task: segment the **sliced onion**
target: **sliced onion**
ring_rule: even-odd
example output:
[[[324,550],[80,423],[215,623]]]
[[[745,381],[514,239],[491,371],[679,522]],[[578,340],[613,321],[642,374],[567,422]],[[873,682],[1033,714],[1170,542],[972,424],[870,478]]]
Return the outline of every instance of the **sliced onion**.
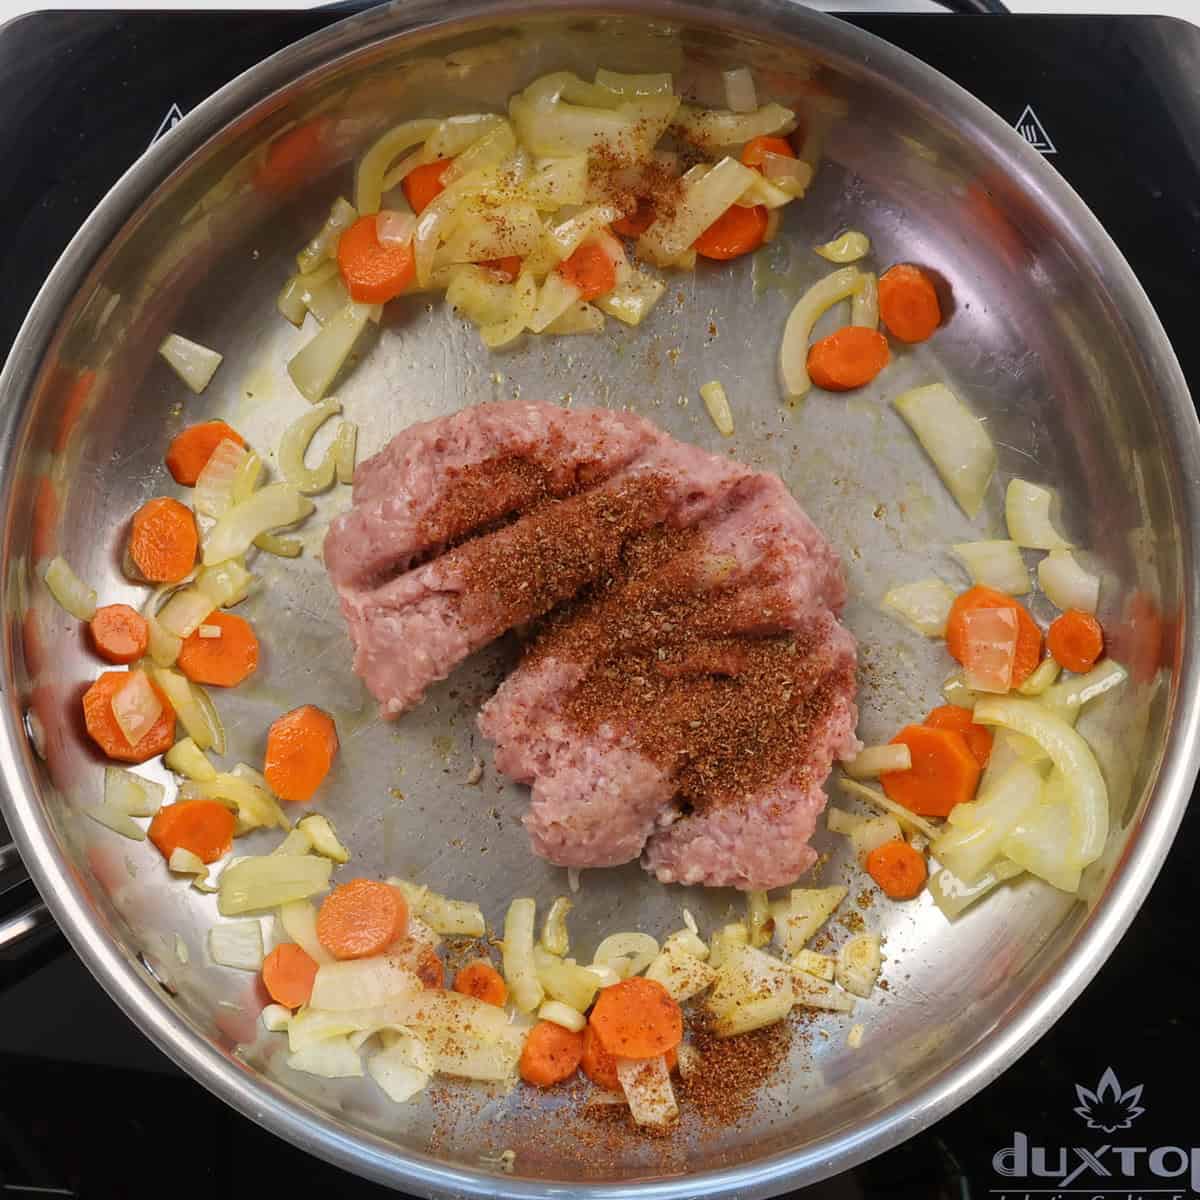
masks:
[[[303,543],[296,539],[279,537],[273,534],[264,533],[257,536],[254,540],[254,546],[261,551],[280,557],[289,558],[299,557],[303,552]]]
[[[321,329],[287,364],[288,373],[302,395],[314,404],[320,402],[335,380],[369,322],[377,317],[378,306],[363,305],[350,301],[340,313],[328,321]]]
[[[766,891],[749,891],[747,895],[747,914],[748,944],[755,947],[761,947],[770,941],[772,930],[768,899]]]
[[[422,1090],[433,1076],[433,1065],[424,1043],[408,1030],[396,1030],[394,1038],[388,1046],[372,1055],[367,1061],[367,1071],[389,1098],[396,1103],[406,1102]]]
[[[751,71],[744,67],[723,70],[722,75],[727,108],[734,113],[742,114],[754,112],[758,107],[757,93]]]
[[[547,235],[557,260],[566,259],[585,242],[603,230],[621,215],[620,210],[609,204],[599,204],[587,208],[553,227]]]
[[[165,631],[152,613],[145,613],[148,630],[148,656],[156,666],[169,667],[174,665],[182,648],[182,639]]]
[[[211,595],[197,587],[188,587],[176,592],[157,615],[157,621],[162,630],[171,636],[183,639],[192,635],[214,610],[216,606]]]
[[[1055,529],[1050,516],[1051,506],[1055,499],[1054,492],[1023,480],[1014,478],[1010,482],[1006,491],[1005,514],[1010,538],[1019,546],[1050,551],[1070,548],[1071,544]]]
[[[47,565],[44,576],[44,580],[54,599],[68,614],[82,621],[90,621],[95,615],[97,604],[96,592],[81,581],[62,556],[55,556]]]
[[[753,171],[755,177],[734,203],[740,207],[751,207],[764,206],[771,212],[777,211],[796,199],[807,185],[809,169],[806,164],[800,164],[796,173],[797,178],[784,180],[782,184],[777,184],[760,172]],[[797,160],[787,159],[794,164]]]
[[[1062,611],[1077,610],[1092,614],[1096,612],[1099,600],[1100,578],[1082,569],[1069,550],[1052,550],[1038,565],[1039,584],[1049,600]]]
[[[1011,690],[1019,628],[1016,612],[1000,608],[979,608],[963,613],[964,675],[967,686],[977,692],[1004,694]]]
[[[789,956],[797,954],[836,910],[845,898],[847,890],[844,886],[835,885],[824,888],[792,889],[783,914],[776,919],[775,936]]]
[[[891,799],[883,792],[842,775],[838,779],[838,784],[841,789],[853,795],[866,800],[880,810],[893,816],[905,830],[918,832],[932,840],[938,836],[939,828]]]
[[[703,175],[683,179],[683,194],[673,211],[654,222],[641,236],[638,242],[639,256],[659,265],[668,265],[690,248],[700,235],[728,209],[761,175],[730,157],[725,157]]]
[[[678,1116],[679,1111],[665,1058],[661,1055],[651,1059],[636,1059],[616,1058],[616,1071],[635,1123],[639,1125],[660,1128],[670,1125]]]
[[[646,969],[645,977],[660,983],[677,1002],[682,1004],[708,989],[715,981],[717,973],[715,968],[701,958],[680,948],[678,944],[665,945],[663,950]],[[709,948],[703,947],[707,956]]]
[[[416,226],[415,214],[383,209],[376,217],[377,240],[384,246],[406,246],[412,242]]]
[[[882,607],[894,612],[919,633],[929,637],[943,637],[956,593],[940,579],[932,578],[895,587],[888,591],[881,602]]]
[[[541,245],[545,230],[537,210],[532,204],[512,203],[501,206],[481,200],[469,200],[463,205],[458,225],[437,252],[438,265],[478,262],[513,256],[525,258],[534,253]]]
[[[305,307],[322,327],[339,316],[350,301],[350,296],[342,279],[336,262],[328,262],[308,276],[302,277],[306,280],[303,295]]]
[[[911,753],[907,745],[899,743],[863,747],[854,758],[842,762],[843,769],[854,779],[878,778],[883,772],[910,770],[912,765]]]
[[[721,968],[733,950],[749,945],[749,932],[745,922],[733,922],[714,932],[710,940],[710,949],[709,964],[716,969]],[[775,934],[778,939],[782,937],[782,920],[791,912],[787,902],[781,901],[772,906],[772,913],[775,923]],[[777,904],[781,911],[775,912]]]
[[[302,948],[320,966],[334,962],[333,956],[322,945],[316,933],[316,909],[309,899],[300,899],[281,904],[279,908],[280,923],[288,937]]]
[[[359,212],[340,196],[332,205],[330,213],[322,227],[314,237],[297,256],[298,269],[302,275],[310,274],[324,263],[336,256],[337,246],[341,236],[358,218]]]
[[[203,549],[203,564],[209,566],[241,556],[247,551],[259,534],[294,524],[304,519],[314,511],[314,505],[287,483],[276,483],[267,486],[227,512],[210,532]]]
[[[855,262],[870,253],[870,242],[867,236],[859,231],[849,230],[830,241],[814,248],[815,253],[831,262],[842,264]]]
[[[931,876],[927,886],[935,902],[949,920],[953,920],[1001,884],[1024,873],[1023,868],[1005,858],[998,858],[975,883],[968,884],[958,879],[950,870],[943,868]]]
[[[557,956],[549,953],[540,947],[534,947],[534,960],[538,981],[546,995],[580,1011],[586,1011],[600,988],[620,981],[615,973],[602,968],[589,968],[566,962]]]
[[[547,326],[545,332],[552,335],[568,335],[589,334],[601,332],[605,325],[604,313],[598,308],[586,302],[578,301]]]
[[[290,323],[299,328],[303,323],[307,310],[303,297],[304,285],[302,276],[297,274],[290,277],[284,285],[277,298],[276,304],[278,310]]]
[[[406,122],[385,132],[360,159],[356,174],[355,196],[357,211],[364,214],[378,211],[384,189],[384,178],[392,164],[399,155],[413,146],[426,141],[436,130],[441,122],[435,119],[418,119]]]
[[[1082,707],[1124,683],[1127,678],[1127,670],[1111,659],[1105,659],[1087,674],[1069,678],[1050,687],[1040,696],[1040,703],[1063,720],[1073,724],[1077,718]]]
[[[849,939],[839,950],[835,971],[835,976],[839,985],[852,994],[864,998],[869,998],[878,979],[882,964],[879,936],[871,933],[860,933]]]
[[[724,436],[732,436],[734,432],[734,421],[732,411],[723,385],[715,380],[702,385],[699,391],[709,415],[717,429]]]
[[[161,806],[166,792],[162,785],[121,768],[107,767],[105,773],[104,804],[109,808],[126,814],[132,817],[152,817]]]
[[[135,841],[145,841],[147,832],[126,813],[104,804],[84,809],[88,817],[116,833]]]
[[[313,850],[337,863],[349,862],[350,852],[340,841],[329,819],[322,814],[310,814],[299,821],[298,825],[310,839]]]
[[[827,829],[832,833],[843,836],[848,836],[863,822],[864,818],[832,805],[825,810]]]
[[[265,1029],[269,1032],[286,1032],[292,1015],[291,1010],[281,1005],[272,1003],[265,1006],[261,1011],[260,1018]]]
[[[679,126],[685,139],[709,154],[730,146],[741,145],[758,136],[784,134],[795,128],[795,112],[776,103],[772,102],[746,114],[720,110],[702,110],[689,105],[681,105],[674,119],[674,124]]]
[[[976,517],[995,470],[997,458],[995,448],[983,425],[944,384],[932,384],[905,392],[892,401],[900,414],[913,430],[947,487],[967,516]]]
[[[294,900],[304,899],[328,889],[333,864],[327,859],[316,856],[261,856],[245,858],[226,867],[220,876],[218,906],[221,915],[230,916],[256,910],[272,909]]]
[[[428,887],[390,876],[388,882],[403,892],[409,905],[410,912],[428,925],[435,934],[452,936],[483,937],[487,929],[482,910],[477,903],[449,899],[432,891]]]
[[[346,1037],[334,1037],[314,1044],[290,1054],[286,1063],[292,1069],[323,1078],[343,1078],[360,1077],[364,1074],[360,1055]]]
[[[862,276],[860,286],[851,297],[851,325],[873,329],[877,328],[879,320],[878,281],[875,273],[865,272]]]
[[[191,780],[202,782],[211,781],[217,777],[216,769],[203,751],[199,748],[191,737],[186,737],[174,744],[164,757],[164,763],[168,769]]]
[[[398,998],[412,997],[422,989],[421,981],[414,973],[402,967],[385,954],[357,960],[328,962],[318,968],[309,1003],[311,1008],[330,1011],[351,1010],[379,1006]]]
[[[570,946],[566,919],[574,904],[568,897],[560,896],[553,901],[544,919],[539,944],[543,949],[552,954],[562,956],[568,954]]]
[[[250,971],[260,971],[263,962],[264,950],[261,925],[255,919],[211,926],[209,933],[209,951],[213,961],[219,965]]]
[[[223,755],[226,751],[226,737],[224,728],[217,711],[205,689],[198,685],[193,685],[193,693],[203,715],[212,749],[216,754]]]
[[[596,307],[604,313],[633,327],[639,325],[654,307],[665,291],[665,283],[631,267],[626,273],[619,273],[618,285],[610,292],[596,299]]]
[[[155,684],[163,691],[187,733],[199,749],[206,750],[213,747],[213,736],[203,710],[198,703],[195,687],[184,676],[166,668],[154,667],[152,671]]]
[[[880,815],[862,821],[849,835],[856,859],[864,867],[868,855],[880,846],[892,841],[900,840],[903,835],[897,820],[889,815]]]
[[[555,270],[548,274],[540,289],[536,309],[527,326],[532,332],[539,333],[545,330],[549,325],[580,300],[581,293],[578,287],[571,283],[559,271]]]
[[[1047,656],[1016,690],[1021,694],[1034,697],[1042,695],[1046,690],[1056,682],[1061,672],[1061,667],[1053,657]]]
[[[533,273],[523,269],[514,285],[511,315],[500,321],[482,326],[480,330],[481,339],[488,348],[496,349],[509,344],[517,339],[526,328],[535,311],[538,291]]]
[[[833,981],[835,972],[835,961],[833,957],[815,952],[807,949],[803,949],[790,961],[793,969],[825,981]]]
[[[1055,771],[1047,782],[1039,799],[1023,813],[1020,820],[1003,843],[1003,852],[1006,857],[1039,878],[1068,893],[1075,893],[1079,888],[1083,863],[1078,856],[1077,832],[1069,796],[1069,788],[1061,774]]]
[[[851,995],[827,981],[801,969],[793,968],[792,975],[795,992],[795,1003],[800,1006],[829,1012],[850,1013],[854,1011],[855,1003]]]
[[[336,470],[336,446],[331,442],[318,466],[309,468],[304,460],[309,445],[320,426],[332,416],[342,412],[339,400],[331,398],[314,406],[286,429],[281,440],[278,452],[279,466],[285,481],[302,494],[310,495],[327,490],[333,483]]]
[[[854,266],[847,266],[827,276],[810,287],[792,309],[785,326],[780,352],[780,374],[785,394],[790,400],[802,399],[812,387],[807,368],[807,360],[812,330],[820,316],[836,303],[853,296],[861,282],[861,273]]]
[[[597,965],[611,967],[624,979],[643,971],[659,953],[659,943],[650,935],[639,932],[623,932],[606,936],[597,948],[592,961]]]
[[[543,212],[555,212],[567,205],[584,204],[588,198],[588,160],[587,155],[579,154],[561,158],[553,158],[542,163],[521,184],[519,197]]]
[[[173,333],[167,336],[159,346],[159,352],[179,377],[194,393],[199,394],[205,390],[223,359],[222,354]]]
[[[233,505],[233,489],[238,473],[249,453],[244,447],[231,439],[225,437],[216,447],[197,478],[193,494],[193,506],[198,513],[217,519]]]
[[[281,843],[272,850],[271,854],[288,854],[301,855],[310,853],[313,849],[312,841],[307,834],[297,826],[288,832]]]
[[[572,1032],[581,1032],[587,1023],[587,1019],[582,1013],[558,1001],[550,1000],[543,1003],[538,1009],[537,1016],[539,1020],[548,1021],[561,1026]]]
[[[338,483],[344,485],[352,485],[355,470],[358,427],[355,422],[343,421],[339,424],[335,440],[335,464]]]
[[[796,157],[768,152],[764,156],[762,169],[765,179],[791,198],[803,196],[811,182],[813,175],[813,170],[810,164]],[[847,263],[854,260],[846,259]]]
[[[113,716],[123,735],[131,747],[135,747],[156,723],[162,714],[163,704],[143,671],[130,671],[126,682],[112,695],[111,706]]]
[[[789,1013],[796,997],[793,973],[787,965],[760,950],[747,946],[733,945],[725,952],[717,969],[716,981],[705,1002],[712,1017],[712,1030],[715,1035],[723,1038],[745,1033],[780,1021]]]
[[[519,1012],[529,1013],[536,1011],[544,997],[544,990],[539,980],[533,956],[535,905],[534,899],[517,899],[511,902],[506,916],[504,930],[503,969],[512,1002]]]
[[[1017,544],[1008,540],[986,540],[954,544],[951,549],[963,564],[974,584],[986,586],[1010,595],[1024,595],[1031,590],[1029,574]]]

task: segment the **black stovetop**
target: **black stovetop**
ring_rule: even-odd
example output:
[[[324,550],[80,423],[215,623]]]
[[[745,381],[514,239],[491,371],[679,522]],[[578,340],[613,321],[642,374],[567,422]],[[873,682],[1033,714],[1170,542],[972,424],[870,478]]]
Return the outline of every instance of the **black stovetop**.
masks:
[[[1188,851],[1200,845],[1200,816],[1192,813],[1147,903],[1111,960],[1052,1031],[981,1094],[905,1145],[806,1193],[818,1200],[846,1197],[1123,1196],[1200,1194],[1200,1164],[1174,1176],[1179,1156],[1149,1150],[1195,1145],[1188,1082],[1200,1054],[1200,1035],[1192,990],[1192,919],[1200,894]],[[1200,339],[1194,334],[1192,294],[1200,277],[1200,30],[1162,17],[984,17],[895,15],[852,18],[854,22],[908,50],[961,83],[1034,141],[1087,201],[1132,263],[1168,330],[1195,394],[1200,395]],[[365,1196],[392,1194],[306,1156],[246,1121],[184,1076],[137,1032],[54,933],[0,963],[0,1190],[13,1194],[143,1197],[169,1190],[185,1195],[318,1194]],[[40,13],[0,27],[0,161],[8,181],[0,193],[0,350],[7,349],[42,279],[96,201],[161,129],[253,62],[342,15],[329,12]],[[1094,1089],[1110,1066],[1126,1090],[1140,1084],[1142,1113],[1126,1131],[1104,1132],[1076,1114],[1076,1084]],[[1043,1174],[1026,1179],[1013,1149],[1021,1134],[1047,1151],[1029,1162]],[[1069,1170],[1087,1168],[1072,1181],[1056,1174],[1061,1147]]]

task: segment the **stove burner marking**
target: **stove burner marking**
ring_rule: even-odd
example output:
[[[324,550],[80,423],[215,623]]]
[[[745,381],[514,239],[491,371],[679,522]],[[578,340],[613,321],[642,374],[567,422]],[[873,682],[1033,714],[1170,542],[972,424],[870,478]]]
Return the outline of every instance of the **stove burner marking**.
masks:
[[[1058,153],[1044,126],[1030,104],[1027,104],[1015,124],[1015,128],[1033,148],[1045,155],[1052,155]]]
[[[150,141],[148,147],[153,145],[162,137],[177,125],[183,118],[183,112],[177,102],[173,101]]]

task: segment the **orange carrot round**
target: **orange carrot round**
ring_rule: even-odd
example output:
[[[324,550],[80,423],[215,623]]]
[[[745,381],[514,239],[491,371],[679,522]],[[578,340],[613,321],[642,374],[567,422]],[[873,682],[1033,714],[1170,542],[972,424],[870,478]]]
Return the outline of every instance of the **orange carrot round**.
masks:
[[[604,1048],[593,1026],[589,1021],[583,1032],[584,1040],[581,1061],[581,1066],[584,1073],[595,1085],[606,1090],[618,1093],[622,1091],[616,1068],[615,1058]]]
[[[940,325],[942,316],[936,290],[930,277],[918,267],[910,264],[898,264],[882,274],[878,282],[878,297],[880,317],[890,333],[899,340],[908,343],[918,343],[928,339]]]
[[[1057,618],[1050,626],[1047,635],[1047,645],[1049,652],[1064,669],[1077,673],[1085,673],[1093,667],[1104,651],[1104,639],[1102,627],[1094,616],[1081,610],[1069,610]]]
[[[204,624],[218,627],[222,633],[216,638],[201,637],[199,628],[184,640],[177,661],[178,669],[195,683],[226,687],[237,686],[258,668],[259,643],[250,624],[238,615],[216,611],[206,618]]]
[[[592,1011],[590,1019],[604,1048],[616,1057],[648,1058],[663,1054],[679,1044],[683,1029],[681,1008],[661,984],[643,977],[636,976],[601,990]]]
[[[726,261],[756,250],[762,243],[766,233],[768,221],[768,213],[765,206],[744,207],[734,204],[700,235],[694,244],[696,252],[705,258]]]
[[[336,729],[332,718],[315,706],[305,705],[277,718],[268,731],[264,774],[271,788],[280,799],[302,803],[311,799],[329,771],[338,748]]]
[[[656,216],[656,210],[652,201],[645,198],[639,198],[635,209],[630,213],[614,221],[611,226],[614,233],[626,237],[638,237],[647,230],[654,221]]]
[[[583,1052],[583,1035],[549,1021],[539,1021],[530,1031],[526,1039],[519,1062],[519,1074],[524,1081],[535,1086],[548,1087],[570,1078],[579,1067]]]
[[[886,338],[876,330],[859,326],[847,326],[813,344],[809,349],[807,367],[814,385],[828,391],[846,391],[861,387],[870,382],[890,361],[890,352]]]
[[[361,878],[339,885],[324,899],[317,916],[316,929],[318,940],[338,960],[363,958],[381,953],[406,932],[409,911],[402,893],[385,883]]]
[[[987,766],[995,737],[991,730],[986,727],[973,722],[971,710],[954,705],[943,705],[933,709],[925,719],[924,724],[929,727],[955,730],[963,736],[981,768]]]
[[[264,986],[274,1002],[294,1010],[307,1003],[311,995],[319,965],[302,947],[293,943],[280,943],[265,957],[261,971]]]
[[[557,269],[565,279],[579,289],[581,299],[587,301],[608,293],[616,286],[616,265],[604,247],[596,241],[587,241],[582,244],[566,259],[561,262]]]
[[[741,158],[743,165],[761,170],[768,153],[795,159],[797,156],[790,142],[785,137],[762,135],[750,139],[744,146]]]
[[[496,259],[483,261],[479,265],[495,273],[508,283],[514,282],[520,274],[523,260],[520,256],[513,255]]]
[[[89,625],[92,641],[97,653],[108,662],[119,664],[129,664],[142,657],[148,648],[148,625],[144,617],[128,605],[114,604],[98,608]]]
[[[897,900],[914,899],[924,887],[927,877],[927,868],[924,856],[903,839],[894,839],[873,849],[867,856],[865,865],[869,874],[888,897]]]
[[[148,831],[149,838],[167,859],[179,848],[190,851],[207,864],[218,860],[231,848],[235,825],[234,813],[222,804],[207,798],[177,802],[159,809],[152,821]]]
[[[194,566],[198,547],[198,533],[193,512],[174,498],[160,497],[148,501],[133,515],[129,548],[130,557],[145,579],[155,583],[172,583],[182,580]]]
[[[88,733],[108,758],[137,764],[164,752],[174,743],[175,727],[175,713],[166,697],[152,681],[151,685],[162,705],[162,712],[155,724],[147,731],[135,746],[130,746],[116,720],[112,706],[113,696],[130,681],[128,672],[106,671],[87,690],[83,698],[85,723]]]
[[[501,974],[486,960],[478,959],[469,963],[457,972],[453,984],[453,990],[499,1007],[503,1007],[507,999],[507,986]]]
[[[337,258],[342,277],[352,299],[359,303],[374,304],[386,303],[403,292],[415,276],[415,261],[411,244],[383,244],[378,240],[376,216],[372,214],[360,218],[342,234],[338,244]]]
[[[957,805],[973,798],[981,773],[979,764],[962,734],[953,730],[910,725],[903,729],[891,740],[891,744],[904,744],[909,748],[912,764],[911,769],[882,773],[880,780],[885,792],[890,798],[918,815],[944,817]]]
[[[224,421],[214,420],[191,426],[185,429],[173,439],[168,449],[165,460],[168,469],[177,483],[186,486],[194,486],[208,461],[221,441],[228,439],[240,446],[245,446],[244,438]]]
[[[414,213],[419,215],[445,188],[444,175],[452,160],[448,159],[440,159],[433,162],[419,165],[406,175],[402,183],[404,193]]]
[[[1010,596],[988,587],[976,585],[958,596],[953,603],[947,623],[946,642],[949,653],[959,662],[964,662],[967,654],[966,628],[963,619],[967,612],[980,608],[1007,608],[1015,613],[1018,623],[1017,647],[1012,674],[1012,687],[1017,687],[1027,679],[1037,667],[1042,657],[1042,633],[1026,609]]]

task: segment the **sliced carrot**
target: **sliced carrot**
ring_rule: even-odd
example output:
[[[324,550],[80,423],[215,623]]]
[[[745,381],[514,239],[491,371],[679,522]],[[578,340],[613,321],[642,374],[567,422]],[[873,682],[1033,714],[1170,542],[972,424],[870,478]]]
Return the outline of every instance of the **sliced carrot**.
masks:
[[[144,617],[128,605],[114,604],[98,608],[89,625],[93,645],[100,656],[111,663],[129,664],[142,657],[148,648],[148,624]]]
[[[882,274],[878,282],[878,296],[880,316],[884,324],[893,336],[906,343],[918,343],[928,339],[941,323],[942,315],[935,287],[928,274],[912,264],[898,264]]]
[[[228,439],[240,446],[245,446],[244,438],[224,421],[214,420],[194,425],[185,429],[172,440],[165,458],[166,466],[177,483],[186,486],[194,486],[205,466],[221,441]]]
[[[316,926],[317,937],[323,947],[338,960],[363,958],[381,953],[405,933],[408,921],[408,909],[403,894],[386,883],[360,878],[337,886],[325,899],[318,912]]]
[[[947,622],[946,641],[948,652],[960,663],[965,662],[968,651],[966,623],[963,618],[968,612],[981,608],[1007,608],[1015,613],[1018,623],[1017,646],[1012,675],[1012,687],[1018,687],[1035,670],[1042,658],[1042,633],[1026,609],[1010,596],[982,585],[976,585],[958,596],[954,602]]]
[[[177,661],[178,668],[193,682],[224,687],[237,686],[257,669],[259,652],[258,640],[250,624],[238,615],[217,611],[206,618],[204,624],[220,628],[220,637],[201,637],[199,628],[184,640]]]
[[[982,770],[962,734],[953,730],[908,725],[892,739],[892,744],[903,744],[909,747],[912,763],[910,770],[883,773],[880,778],[884,790],[890,798],[918,815],[944,817],[958,804],[973,799]]]
[[[280,943],[265,957],[261,971],[264,986],[274,1002],[294,1010],[307,1003],[311,995],[319,965],[302,947],[293,943]]]
[[[890,352],[886,337],[874,329],[858,326],[847,326],[813,344],[809,349],[807,365],[812,382],[818,387],[831,391],[845,391],[863,386],[871,381],[890,361]]]
[[[636,976],[602,989],[589,1017],[604,1048],[616,1057],[648,1058],[663,1054],[678,1045],[683,1033],[682,1013],[678,1004],[660,983]]]
[[[360,218],[343,233],[338,244],[337,256],[340,272],[352,299],[364,304],[383,304],[401,294],[415,276],[415,261],[411,243],[385,245],[378,240],[376,216],[372,214]]]
[[[986,727],[973,722],[971,710],[954,705],[944,705],[933,709],[925,719],[924,724],[929,727],[955,730],[962,735],[980,767],[987,767],[994,740],[993,732]]]
[[[583,1031],[584,1044],[581,1067],[585,1074],[594,1084],[606,1090],[620,1093],[622,1089],[616,1067],[616,1059],[604,1047],[590,1022]],[[673,1047],[665,1055],[668,1069],[673,1072],[678,1066],[677,1047]]]
[[[503,1007],[507,999],[507,986],[501,974],[486,960],[478,959],[468,964],[458,971],[453,982],[453,990],[499,1007]]]
[[[403,191],[414,213],[419,214],[445,189],[444,175],[452,160],[448,159],[440,159],[433,162],[420,165],[407,174],[402,182]]]
[[[174,498],[161,497],[147,501],[133,516],[129,547],[129,555],[146,580],[157,583],[178,582],[194,567],[198,546],[198,533],[193,512]]]
[[[338,747],[336,728],[332,718],[315,706],[305,705],[277,718],[268,731],[264,775],[277,796],[287,801],[304,802],[311,798],[329,771]]]
[[[1051,624],[1047,634],[1047,646],[1050,654],[1064,669],[1077,673],[1084,673],[1091,669],[1104,652],[1104,638],[1101,625],[1093,615],[1080,610],[1069,610],[1060,616]]]
[[[610,255],[600,243],[595,241],[585,241],[569,257],[559,264],[557,270],[570,283],[579,289],[581,299],[587,301],[608,293],[616,286],[616,265]]]
[[[895,900],[906,900],[915,898],[924,887],[927,877],[927,867],[924,856],[903,839],[894,839],[875,848],[867,856],[865,863],[868,873],[886,895]]]
[[[519,1062],[519,1074],[525,1082],[541,1087],[549,1087],[568,1079],[577,1071],[583,1055],[583,1035],[550,1021],[539,1021],[530,1031],[526,1039]]]
[[[85,723],[88,733],[108,758],[120,761],[139,763],[165,752],[174,743],[175,725],[175,713],[167,698],[152,681],[151,685],[162,705],[162,712],[155,724],[147,731],[135,746],[130,746],[114,715],[112,706],[113,696],[130,681],[128,672],[106,671],[88,688],[83,697]]]
[[[167,860],[176,849],[181,848],[190,851],[207,864],[217,860],[231,849],[236,817],[231,810],[217,801],[206,799],[196,799],[177,802],[160,808],[149,825],[148,836]]]
[[[762,244],[767,230],[768,214],[765,206],[744,207],[734,204],[703,232],[693,245],[697,253],[707,258],[726,261],[754,251]]]
[[[255,174],[255,183],[264,190],[280,194],[288,192],[300,185],[320,167],[324,156],[324,142],[331,123],[328,118],[318,117],[296,125],[279,136],[269,145],[264,163]]]
[[[503,278],[505,282],[511,283],[515,281],[520,273],[523,259],[519,256],[514,255],[497,259],[483,261],[478,265],[492,271]]]
[[[656,210],[652,201],[645,198],[639,198],[634,211],[614,221],[611,226],[614,233],[626,237],[636,237],[645,232],[654,221],[656,216]]]
[[[762,135],[750,139],[744,146],[741,158],[743,165],[761,170],[769,153],[795,159],[797,156],[790,142],[783,137]]]

